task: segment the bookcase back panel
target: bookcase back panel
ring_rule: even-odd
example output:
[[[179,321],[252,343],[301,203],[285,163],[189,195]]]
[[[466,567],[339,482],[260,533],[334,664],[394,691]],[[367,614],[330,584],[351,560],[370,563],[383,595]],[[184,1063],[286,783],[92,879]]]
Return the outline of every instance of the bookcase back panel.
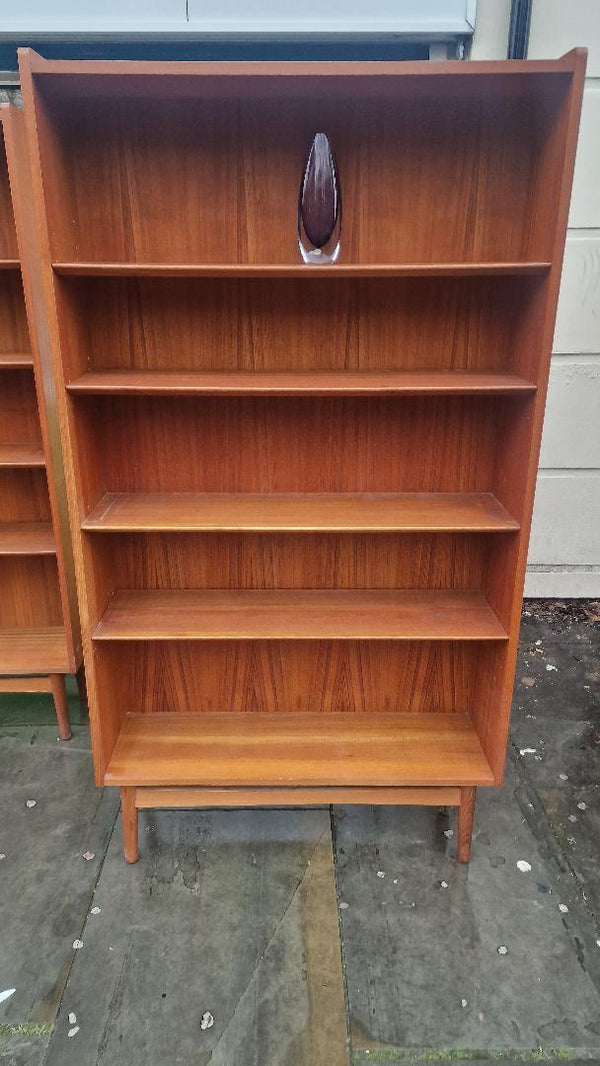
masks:
[[[75,400],[85,508],[90,511],[104,492],[154,492],[441,492],[490,491],[500,438],[506,427],[498,401],[476,397],[409,399],[315,399],[311,400],[259,399],[120,398],[114,397],[93,403],[88,397]],[[517,409],[523,400],[506,400]]]
[[[32,628],[62,624],[62,612],[59,593],[56,557],[23,556],[15,557],[0,557],[0,628],[14,628],[19,627]]]
[[[88,92],[64,94],[57,79],[51,87],[40,85],[39,101],[53,258],[57,260],[255,263],[300,263],[297,241],[297,193],[312,138],[319,129],[327,133],[336,158],[343,198],[342,261],[363,263],[546,259],[550,251],[551,229],[536,216],[536,189],[543,167],[545,183],[557,182],[560,160],[547,152],[558,98],[564,95],[566,84],[561,78],[541,79],[532,93],[532,81],[519,93],[516,83],[468,94],[449,83],[424,92],[412,80],[400,78],[392,91],[376,96],[346,79],[299,83],[279,77],[281,91],[253,89],[249,98],[235,79],[219,95],[202,93],[202,80],[190,81],[187,97],[181,80],[176,95],[135,95],[131,80],[121,82],[123,95]]]
[[[45,469],[20,469],[2,468],[0,472],[0,522],[21,522],[50,521],[50,508]]]
[[[458,278],[351,280],[331,275],[324,279],[269,280],[62,278],[59,283],[69,380],[91,369],[212,370],[381,370],[436,369],[507,370],[518,369],[523,312],[531,303],[540,281],[535,278]]]
[[[18,259],[16,234],[13,211],[10,193],[10,189],[7,160],[4,142],[4,137],[0,129],[0,259]]]
[[[11,371],[3,370],[0,382],[1,396],[0,443],[36,443],[40,441],[41,435],[34,380],[30,369]]]
[[[151,642],[99,647],[96,652],[99,679],[119,679],[119,696],[128,707],[135,701],[136,713],[171,712],[177,714],[219,712],[326,713],[337,712],[360,713],[392,712],[397,713],[466,713],[474,700],[472,686],[479,654],[485,654],[486,648],[467,644],[351,641],[274,641],[238,642],[224,641],[200,647],[192,642]]]
[[[0,352],[27,352],[30,348],[21,275],[19,270],[2,271],[0,278]]]
[[[97,588],[112,591],[119,589],[255,589],[268,588],[377,589],[412,588],[481,589],[484,584],[491,538],[478,534],[282,534],[164,534],[93,534],[86,537],[93,556]]]

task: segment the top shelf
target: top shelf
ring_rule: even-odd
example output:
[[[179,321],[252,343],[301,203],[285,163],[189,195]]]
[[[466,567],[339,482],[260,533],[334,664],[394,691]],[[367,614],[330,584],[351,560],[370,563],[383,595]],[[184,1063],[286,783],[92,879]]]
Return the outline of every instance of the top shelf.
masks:
[[[100,262],[81,261],[77,262],[53,262],[53,270],[57,275],[66,276],[130,277],[184,277],[283,278],[317,277],[322,278],[366,278],[464,276],[542,275],[550,271],[551,261],[499,262],[397,263],[348,264],[340,263],[333,265],[286,264],[210,263]]]

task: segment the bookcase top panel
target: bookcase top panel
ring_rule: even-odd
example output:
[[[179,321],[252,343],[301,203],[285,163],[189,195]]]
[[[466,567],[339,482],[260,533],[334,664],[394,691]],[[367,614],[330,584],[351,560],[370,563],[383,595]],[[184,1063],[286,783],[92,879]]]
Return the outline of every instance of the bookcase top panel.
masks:
[[[341,62],[335,61],[289,62],[207,62],[84,60],[46,60],[32,49],[20,48],[19,53],[20,67],[27,66],[34,75],[54,75],[104,77],[156,76],[230,78],[275,78],[279,77],[312,78],[353,77],[387,79],[402,77],[448,78],[457,76],[470,78],[493,75],[502,77],[527,75],[571,73],[579,62],[585,62],[587,49],[575,48],[556,59],[549,60],[453,61],[434,63],[427,61],[382,62],[366,61]]]

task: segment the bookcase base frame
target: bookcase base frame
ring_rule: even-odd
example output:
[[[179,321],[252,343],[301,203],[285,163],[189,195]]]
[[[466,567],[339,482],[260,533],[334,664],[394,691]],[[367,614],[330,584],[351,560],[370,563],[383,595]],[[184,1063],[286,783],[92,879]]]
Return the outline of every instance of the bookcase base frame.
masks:
[[[176,809],[197,808],[317,806],[333,804],[372,804],[438,806],[456,806],[458,810],[457,859],[459,863],[468,863],[470,859],[476,792],[476,787],[354,787],[236,788],[161,787],[122,786],[120,790],[122,811],[124,852],[126,862],[132,864],[138,862],[138,811],[145,809]]]
[[[53,697],[60,738],[63,742],[72,738],[64,674],[53,673],[43,676],[23,676],[0,678],[0,693],[51,693]]]

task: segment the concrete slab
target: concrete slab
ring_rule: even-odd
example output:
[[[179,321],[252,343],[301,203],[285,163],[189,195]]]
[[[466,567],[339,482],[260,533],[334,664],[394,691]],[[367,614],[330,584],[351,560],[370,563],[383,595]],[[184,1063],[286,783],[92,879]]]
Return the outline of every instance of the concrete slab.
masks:
[[[46,1066],[123,1066],[205,1066],[347,1066],[347,1052],[343,988],[328,811],[253,811],[159,812],[141,816],[141,861],[132,868],[123,863],[119,830],[113,836],[93,901],[101,913],[89,915],[59,1015]],[[69,1012],[76,1014],[79,1032],[69,1038]],[[200,1019],[207,1010],[215,1023],[203,1030]]]
[[[48,1027],[49,1032],[33,1033],[28,1034],[22,1033],[10,1033],[0,1031],[0,1066],[43,1066],[44,1058],[49,1044],[51,1027]]]
[[[571,1049],[572,1056],[600,1060],[600,993],[580,960],[572,929],[567,927],[561,910],[562,888],[551,863],[524,819],[516,792],[520,781],[511,767],[503,790],[479,790],[473,858],[468,868],[455,863],[455,838],[443,834],[455,824],[435,809],[345,808],[336,812],[337,861],[343,950],[347,981],[353,1061],[387,1062],[421,1060],[423,1049],[462,1051],[477,1059],[477,1051],[521,1057],[538,1049]],[[531,863],[531,872],[521,873],[516,866],[518,859]]]
[[[87,730],[76,727],[71,742],[57,742],[55,726],[34,727],[5,727],[0,736],[0,803],[3,815],[0,825],[0,923],[1,931],[0,990],[15,987],[15,994],[0,1004],[0,1055],[4,1053],[14,1027],[52,1027],[74,954],[72,942],[79,937],[116,814],[116,797],[94,788]],[[88,850],[96,856],[88,862],[82,856]],[[22,1037],[17,1034],[13,1042],[24,1044]]]
[[[45,725],[56,726],[56,717],[53,698],[49,693],[27,693],[9,694],[3,693],[0,698],[0,728],[7,726]],[[67,691],[71,721],[72,725],[81,725],[87,723],[87,709],[82,707],[78,698],[77,687],[75,678],[68,676],[66,680]]]

